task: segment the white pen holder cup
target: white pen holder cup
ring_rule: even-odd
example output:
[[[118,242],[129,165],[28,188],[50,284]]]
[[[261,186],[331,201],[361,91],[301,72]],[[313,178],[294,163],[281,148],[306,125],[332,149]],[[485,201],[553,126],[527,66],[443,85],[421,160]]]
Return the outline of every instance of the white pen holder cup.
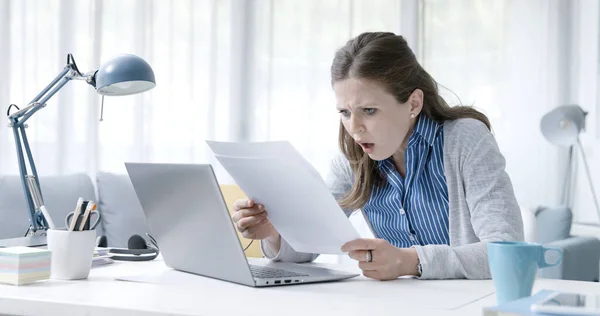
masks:
[[[68,280],[87,279],[92,265],[93,253],[95,248],[96,230],[74,231],[48,229],[47,234],[47,240],[48,248],[51,252],[51,278],[55,279]]]

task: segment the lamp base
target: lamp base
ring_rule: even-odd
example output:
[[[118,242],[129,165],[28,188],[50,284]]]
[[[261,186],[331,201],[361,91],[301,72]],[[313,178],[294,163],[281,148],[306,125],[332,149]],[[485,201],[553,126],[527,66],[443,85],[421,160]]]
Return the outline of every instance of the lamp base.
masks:
[[[45,235],[43,236],[37,235],[33,235],[33,236],[13,238],[7,239],[0,239],[0,248],[5,247],[23,246],[28,247],[32,247],[47,246],[47,239]]]

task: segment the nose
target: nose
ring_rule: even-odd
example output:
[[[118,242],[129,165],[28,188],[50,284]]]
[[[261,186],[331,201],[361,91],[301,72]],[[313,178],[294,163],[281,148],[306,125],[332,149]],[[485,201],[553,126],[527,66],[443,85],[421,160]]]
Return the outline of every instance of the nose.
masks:
[[[349,133],[356,139],[356,135],[360,135],[365,129],[363,125],[363,122],[358,117],[354,115],[350,118],[349,123]]]

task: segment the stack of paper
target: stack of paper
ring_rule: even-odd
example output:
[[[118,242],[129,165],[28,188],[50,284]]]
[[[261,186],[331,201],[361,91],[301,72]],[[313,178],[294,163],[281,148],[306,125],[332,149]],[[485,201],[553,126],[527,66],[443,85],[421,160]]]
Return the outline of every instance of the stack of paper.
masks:
[[[269,220],[281,235],[296,251],[326,254],[342,254],[341,247],[344,243],[360,237],[337,203],[327,186],[315,168],[310,165],[289,142],[230,143],[206,141],[218,160],[248,197],[265,206]]]
[[[50,278],[50,272],[51,252],[45,249],[18,246],[16,247],[0,248],[0,283],[6,283],[16,285],[20,285]]]
[[[96,247],[93,256],[92,267],[103,266],[101,265],[109,264],[114,262],[114,260],[110,258],[109,250],[111,250],[109,248],[101,247]]]

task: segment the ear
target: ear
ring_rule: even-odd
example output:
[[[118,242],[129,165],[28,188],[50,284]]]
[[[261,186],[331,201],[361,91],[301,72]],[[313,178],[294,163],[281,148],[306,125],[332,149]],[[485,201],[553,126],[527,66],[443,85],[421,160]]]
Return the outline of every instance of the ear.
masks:
[[[415,89],[410,95],[408,99],[408,102],[410,106],[410,113],[415,114],[415,117],[419,115],[423,107],[423,103],[424,95],[422,90],[420,89]]]

